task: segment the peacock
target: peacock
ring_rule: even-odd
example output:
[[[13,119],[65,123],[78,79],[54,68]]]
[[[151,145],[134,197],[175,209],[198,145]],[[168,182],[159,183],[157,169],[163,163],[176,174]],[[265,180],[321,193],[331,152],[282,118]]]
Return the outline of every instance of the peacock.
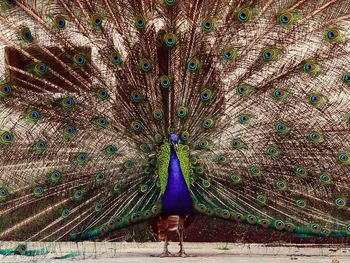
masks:
[[[143,222],[157,222],[159,238],[165,241],[163,256],[169,256],[167,231],[178,230],[180,240],[179,256],[186,256],[183,244],[183,231],[198,214],[276,231],[286,231],[294,235],[323,238],[331,237],[347,240],[350,232],[350,2],[345,0],[146,0],[0,0],[0,77],[0,240],[15,240],[23,242],[6,254],[33,255],[26,245],[28,241],[66,241],[105,240],[116,231]]]

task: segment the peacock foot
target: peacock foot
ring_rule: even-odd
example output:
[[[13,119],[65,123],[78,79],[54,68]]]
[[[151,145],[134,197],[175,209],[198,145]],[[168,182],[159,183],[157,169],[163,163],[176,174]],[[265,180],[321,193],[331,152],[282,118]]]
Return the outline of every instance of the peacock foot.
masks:
[[[172,255],[169,251],[165,251],[158,256],[162,258],[165,257],[173,257],[173,253]]]
[[[182,258],[187,257],[189,256],[187,253],[186,254],[184,250],[180,250],[176,255],[178,257],[184,257]]]
[[[152,255],[152,257],[158,257],[162,258],[167,257],[171,257],[175,256],[172,254],[167,250],[163,251],[161,254],[157,255]]]

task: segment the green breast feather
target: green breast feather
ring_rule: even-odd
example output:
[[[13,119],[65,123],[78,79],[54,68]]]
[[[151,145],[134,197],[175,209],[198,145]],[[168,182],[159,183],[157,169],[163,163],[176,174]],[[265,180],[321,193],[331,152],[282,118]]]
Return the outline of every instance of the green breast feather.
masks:
[[[157,169],[159,177],[161,190],[162,195],[165,191],[167,185],[168,179],[168,170],[170,159],[171,147],[169,143],[164,143],[157,154]],[[189,147],[186,145],[179,144],[179,147],[177,152],[177,156],[180,162],[181,169],[188,188],[189,190],[190,188],[190,175],[189,152]]]

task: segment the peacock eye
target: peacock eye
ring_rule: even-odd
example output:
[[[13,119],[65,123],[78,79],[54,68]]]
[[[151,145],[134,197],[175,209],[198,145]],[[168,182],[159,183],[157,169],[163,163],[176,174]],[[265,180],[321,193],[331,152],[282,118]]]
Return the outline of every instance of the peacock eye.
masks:
[[[97,91],[97,98],[98,96],[101,100],[105,100],[109,98],[109,93],[107,89],[105,88],[99,88]]]
[[[140,30],[144,29],[146,25],[146,21],[144,17],[140,16],[138,17],[136,17],[135,20],[135,24],[136,28],[140,29]]]
[[[350,85],[350,73],[348,72],[344,74],[343,73],[342,80],[345,84],[346,84]]]
[[[282,93],[280,92],[282,91],[276,90],[274,93],[274,94],[276,97],[280,97]]]
[[[307,72],[311,71],[312,67],[312,65],[308,63],[307,62],[304,66],[304,68]]]
[[[187,67],[190,72],[194,72],[198,70],[200,67],[200,62],[198,58],[194,58],[192,59],[188,62]]]
[[[269,60],[271,57],[271,53],[269,51],[265,51],[263,54],[264,58],[267,60]]]
[[[340,155],[339,159],[343,161],[345,161],[347,158],[347,156],[345,155]]]
[[[58,24],[59,24],[60,28],[64,28],[65,24],[65,21],[64,20],[60,20]]]
[[[224,53],[225,58],[229,60],[231,59],[233,55],[232,54],[232,53],[228,51]]]
[[[167,4],[169,6],[173,6],[175,4],[175,0],[164,0],[165,4]]]
[[[287,24],[289,22],[289,18],[285,15],[283,15],[280,17],[280,21],[284,24]]]
[[[331,31],[327,33],[328,38],[330,39],[334,39],[335,37],[335,36],[334,32]]]
[[[31,42],[33,39],[32,34],[29,28],[28,27],[24,27],[20,30],[19,35],[19,39],[23,41],[24,42]]]
[[[239,19],[243,21],[247,20],[247,14],[243,12],[240,12],[239,15]]]
[[[45,74],[47,71],[47,66],[43,63],[39,62],[41,63],[35,63],[34,67],[34,71],[37,75],[41,76]]]
[[[268,153],[271,154],[275,153],[275,149],[273,148],[268,148]]]
[[[55,16],[54,20],[55,26],[59,29],[64,29],[66,26],[66,22],[64,17],[60,15],[56,15],[58,16]]]
[[[80,54],[77,54],[73,56],[73,60],[74,64],[78,67],[81,67],[85,65],[86,63],[86,59],[84,55]]]
[[[118,64],[120,61],[121,60],[119,56],[114,56],[114,58],[113,58],[115,63]]]
[[[314,133],[311,133],[310,137],[313,139],[317,139],[318,138],[318,134]]]
[[[133,130],[133,131],[138,133],[139,132],[142,130],[142,126],[140,122],[137,120],[136,120],[131,123],[131,127]]]
[[[9,85],[7,84],[5,84],[3,90],[4,88],[4,92],[8,94],[9,93],[11,89]]]
[[[168,47],[172,47],[175,46],[177,38],[175,34],[171,33],[168,33],[164,35],[163,40]]]

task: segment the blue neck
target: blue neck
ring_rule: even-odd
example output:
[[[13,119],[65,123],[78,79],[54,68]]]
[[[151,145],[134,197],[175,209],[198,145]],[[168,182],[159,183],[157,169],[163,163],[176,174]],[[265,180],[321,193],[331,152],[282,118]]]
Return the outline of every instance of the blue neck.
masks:
[[[162,215],[187,215],[192,213],[193,207],[193,202],[181,169],[180,162],[175,152],[172,148],[171,152],[169,165],[168,172],[168,181],[165,192],[162,198]]]

